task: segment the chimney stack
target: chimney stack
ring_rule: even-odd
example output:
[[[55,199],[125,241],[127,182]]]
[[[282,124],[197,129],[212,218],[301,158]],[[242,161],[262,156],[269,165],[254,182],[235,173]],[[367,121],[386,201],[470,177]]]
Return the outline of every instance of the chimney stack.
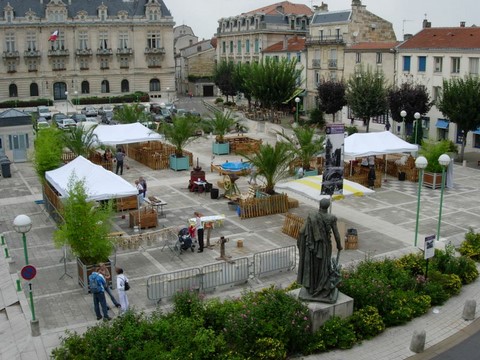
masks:
[[[425,28],[431,28],[431,22],[430,22],[426,19],[424,19],[423,22],[422,27]]]
[[[466,25],[465,21],[461,21],[460,23],[460,27],[465,27],[465,23]]]
[[[318,8],[319,12],[328,12],[328,4],[323,2],[322,2],[320,6]]]
[[[412,38],[414,36],[411,34],[404,34],[403,39],[405,41],[406,41]]]

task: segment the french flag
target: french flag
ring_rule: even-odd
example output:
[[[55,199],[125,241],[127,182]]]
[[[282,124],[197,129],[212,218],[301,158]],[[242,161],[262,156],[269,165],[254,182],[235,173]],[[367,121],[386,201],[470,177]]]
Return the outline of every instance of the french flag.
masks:
[[[53,32],[50,36],[48,40],[48,41],[52,41],[52,42],[57,40],[59,32],[58,30],[57,30]]]

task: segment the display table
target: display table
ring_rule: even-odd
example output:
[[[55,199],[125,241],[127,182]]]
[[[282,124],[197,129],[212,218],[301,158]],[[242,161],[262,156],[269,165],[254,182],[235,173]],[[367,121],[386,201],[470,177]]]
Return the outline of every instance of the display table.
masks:
[[[164,206],[168,205],[167,202],[166,202],[159,198],[155,196],[151,196],[143,200],[153,208],[155,208],[156,211],[159,217],[165,217],[164,210]]]
[[[139,210],[131,211],[129,214],[129,227],[132,228],[138,225],[140,229],[156,227],[158,223],[157,213],[155,209],[146,207]]]

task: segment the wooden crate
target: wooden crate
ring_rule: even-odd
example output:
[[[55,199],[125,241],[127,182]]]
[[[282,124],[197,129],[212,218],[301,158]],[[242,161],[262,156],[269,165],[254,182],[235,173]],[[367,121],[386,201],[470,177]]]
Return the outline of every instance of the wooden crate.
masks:
[[[137,209],[138,205],[138,199],[136,195],[135,195],[127,197],[116,199],[116,207],[117,211],[121,211],[128,210]]]
[[[153,209],[149,208],[145,208],[129,212],[129,226],[132,228],[140,223],[140,229],[155,227],[157,226],[158,222],[157,212]],[[140,210],[140,215],[138,214]]]
[[[345,241],[345,249],[348,250],[358,249],[358,235],[347,235]]]

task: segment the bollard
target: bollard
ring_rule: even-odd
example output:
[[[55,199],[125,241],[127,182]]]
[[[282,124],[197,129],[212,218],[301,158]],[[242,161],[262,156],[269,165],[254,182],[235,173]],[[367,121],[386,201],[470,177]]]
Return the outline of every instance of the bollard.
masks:
[[[473,320],[475,319],[476,307],[476,301],[472,299],[468,300],[466,300],[465,303],[463,311],[462,318],[465,320]]]
[[[415,330],[413,334],[410,346],[410,349],[412,352],[419,353],[423,352],[425,347],[426,331],[424,330],[419,331]]]
[[[467,160],[463,160],[462,165],[463,167],[467,167]]]
[[[39,323],[39,321],[37,318],[36,320],[32,320],[30,321],[31,327],[31,336],[36,337],[41,335]]]
[[[1,236],[1,244],[2,246],[5,245],[5,238],[3,233]]]
[[[9,255],[8,248],[6,248],[4,249],[5,257],[5,258],[9,258],[10,256]]]
[[[17,279],[16,282],[17,288],[17,292],[23,291],[22,290],[21,283],[20,279]]]
[[[242,248],[243,246],[243,240],[237,240],[237,248]]]

